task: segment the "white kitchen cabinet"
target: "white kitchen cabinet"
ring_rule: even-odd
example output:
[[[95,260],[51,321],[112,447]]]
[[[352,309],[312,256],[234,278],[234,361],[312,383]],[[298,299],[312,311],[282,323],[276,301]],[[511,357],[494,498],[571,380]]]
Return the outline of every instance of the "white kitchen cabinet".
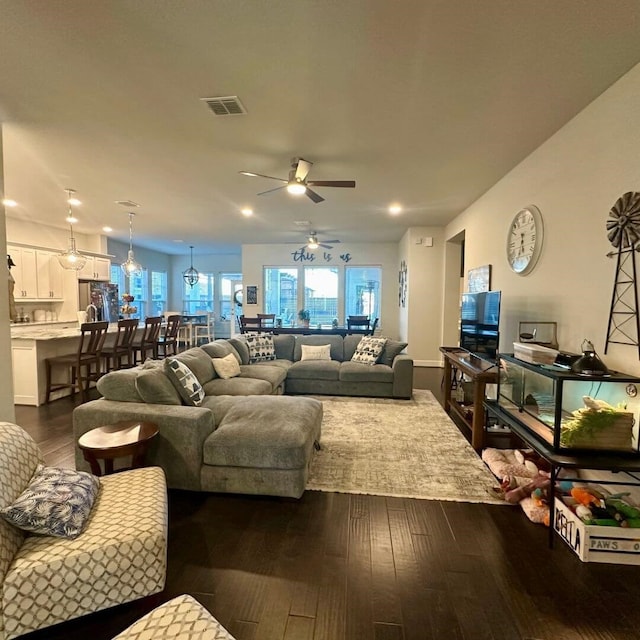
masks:
[[[63,293],[63,269],[57,258],[57,253],[48,251],[36,250],[37,280],[37,286],[38,298],[52,300],[62,300],[64,296]]]
[[[15,301],[38,298],[37,273],[36,249],[7,245],[7,251],[16,265],[10,269],[15,281],[14,294]]]
[[[19,404],[39,406],[36,345],[34,340],[17,340],[12,342],[12,359],[14,404]],[[17,263],[11,252],[12,259]]]
[[[79,280],[103,281],[108,282],[110,281],[110,268],[111,264],[110,259],[101,257],[86,256],[87,260],[82,270],[77,272],[77,276]]]

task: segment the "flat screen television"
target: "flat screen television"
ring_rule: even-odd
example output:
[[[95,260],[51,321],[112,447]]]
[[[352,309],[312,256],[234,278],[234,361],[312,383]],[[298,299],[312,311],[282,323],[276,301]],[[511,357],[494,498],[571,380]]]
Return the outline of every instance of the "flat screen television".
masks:
[[[460,347],[466,349],[472,355],[490,361],[496,361],[498,351],[501,291],[489,291],[474,293],[463,293],[461,301],[460,332]]]

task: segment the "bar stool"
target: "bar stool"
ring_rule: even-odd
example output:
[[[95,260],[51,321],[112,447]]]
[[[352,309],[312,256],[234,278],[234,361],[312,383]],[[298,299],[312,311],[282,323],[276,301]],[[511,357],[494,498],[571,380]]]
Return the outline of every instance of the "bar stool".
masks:
[[[91,323],[83,323],[80,328],[81,336],[78,349],[75,353],[56,356],[45,359],[46,371],[46,403],[50,402],[50,394],[54,391],[66,388],[77,389],[81,394],[83,403],[88,399],[88,390],[91,382],[96,381],[103,374],[101,364],[102,357],[101,352],[109,324],[108,322],[93,322]],[[67,372],[67,382],[52,382],[52,374],[55,367],[64,368]]]
[[[157,358],[165,358],[169,353],[170,348],[172,351],[172,355],[177,355],[178,349],[178,336],[181,325],[181,315],[172,315],[167,317],[167,325],[164,334],[159,337],[157,344]]]
[[[117,324],[117,333],[113,345],[104,346],[102,350],[102,356],[105,362],[105,373],[114,369],[129,368],[134,366],[133,348],[133,344],[138,324],[138,319],[120,319]],[[126,367],[123,367],[122,360],[126,356]]]
[[[215,314],[207,311],[206,324],[199,324],[195,323],[192,325],[193,333],[193,346],[198,346],[200,338],[205,338],[208,342],[212,342],[214,339],[214,332],[212,328],[215,318]]]
[[[148,354],[151,353],[152,358],[156,359],[158,354],[157,345],[161,327],[162,319],[161,315],[156,317],[146,317],[144,329],[139,339],[136,335],[133,342],[132,347],[134,355],[134,363],[135,365],[146,360]]]

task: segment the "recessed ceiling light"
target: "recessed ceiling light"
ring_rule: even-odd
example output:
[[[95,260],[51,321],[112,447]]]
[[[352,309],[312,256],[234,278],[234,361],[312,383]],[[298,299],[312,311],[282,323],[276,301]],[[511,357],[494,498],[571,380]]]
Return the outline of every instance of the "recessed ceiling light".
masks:
[[[69,215],[66,217],[66,221],[71,224],[74,224],[78,222],[78,220],[75,216],[71,215]]]
[[[180,239],[174,239],[173,241],[176,243],[184,243],[184,240]]]
[[[401,205],[397,204],[393,204],[389,206],[389,211],[392,215],[396,215],[402,212],[402,208]]]
[[[109,226],[104,226],[102,229],[103,232],[109,233],[113,231],[113,229]]]
[[[241,212],[244,216],[249,217],[253,215],[253,210],[250,208],[246,207],[242,209],[241,208]]]
[[[18,203],[15,200],[6,198],[2,200],[3,205],[7,207],[16,207]]]

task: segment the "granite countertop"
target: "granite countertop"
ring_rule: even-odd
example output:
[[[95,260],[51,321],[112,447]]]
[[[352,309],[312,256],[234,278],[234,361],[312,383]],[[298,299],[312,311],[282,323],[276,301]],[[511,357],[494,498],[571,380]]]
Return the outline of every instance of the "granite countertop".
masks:
[[[11,327],[11,339],[17,339],[40,340],[46,340],[75,337],[81,336],[78,322],[68,321],[56,324],[63,326],[52,325],[49,323],[45,324],[33,323],[22,323]],[[117,330],[117,324],[114,323],[109,326],[108,332],[113,332]]]

